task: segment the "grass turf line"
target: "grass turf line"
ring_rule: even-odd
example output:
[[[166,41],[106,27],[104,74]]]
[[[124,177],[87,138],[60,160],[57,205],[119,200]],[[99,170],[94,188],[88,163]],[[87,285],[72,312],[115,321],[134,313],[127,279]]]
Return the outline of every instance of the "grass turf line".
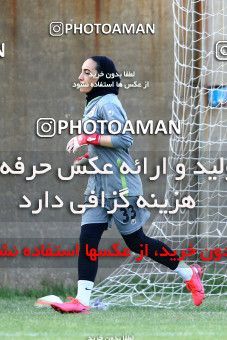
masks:
[[[0,322],[0,339],[27,339],[31,338],[48,339],[88,339],[89,336],[103,336],[104,339],[110,337],[129,335],[134,336],[134,340],[141,339],[191,339],[195,340],[206,339],[227,339],[227,325],[226,321],[227,311],[219,305],[215,305],[215,300],[211,299],[198,308],[192,306],[184,310],[176,309],[169,310],[165,309],[134,307],[113,307],[105,311],[92,310],[91,314],[87,315],[81,314],[60,314],[49,308],[39,309],[33,306],[35,299],[31,297],[15,296],[12,298],[1,298]]]

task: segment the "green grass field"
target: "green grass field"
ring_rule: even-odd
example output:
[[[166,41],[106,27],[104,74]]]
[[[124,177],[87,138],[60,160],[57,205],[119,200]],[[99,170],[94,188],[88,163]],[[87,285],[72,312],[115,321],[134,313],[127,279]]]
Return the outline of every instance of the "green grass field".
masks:
[[[162,309],[150,308],[128,307],[121,308],[115,307],[110,308],[106,311],[93,310],[89,315],[81,314],[60,314],[49,308],[42,309],[33,307],[35,301],[34,297],[19,296],[9,297],[0,297],[1,301],[0,332],[0,339],[27,339],[31,338],[48,339],[87,339],[91,337],[98,339],[98,335],[104,340],[124,340],[123,336],[134,336],[133,340],[142,339],[166,339],[170,338],[181,339],[227,339],[227,311],[215,303],[215,299],[207,299],[201,307],[195,308],[192,306],[185,309]]]

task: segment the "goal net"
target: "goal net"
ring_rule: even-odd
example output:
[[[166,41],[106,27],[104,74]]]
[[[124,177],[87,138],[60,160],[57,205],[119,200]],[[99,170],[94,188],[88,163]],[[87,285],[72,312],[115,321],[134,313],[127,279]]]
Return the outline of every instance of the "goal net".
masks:
[[[203,280],[207,297],[214,296],[216,301],[223,302],[227,296],[227,172],[226,168],[227,160],[227,86],[227,41],[227,5],[226,0],[173,0],[174,44],[174,89],[172,107],[172,120],[181,122],[181,135],[171,135],[168,162],[168,171],[165,197],[171,207],[176,200],[174,193],[178,192],[178,199],[187,195],[192,196],[196,204],[195,209],[181,209],[175,214],[160,214],[147,231],[148,236],[159,239],[165,242],[180,254],[183,249],[191,247],[196,248],[196,255],[188,257],[185,261],[189,264],[196,262],[206,266]],[[95,288],[93,298],[101,298],[106,302],[112,305],[129,305],[163,307],[183,307],[191,303],[191,295],[187,293],[181,278],[167,268],[145,257],[141,262],[134,261],[137,255],[133,255]],[[185,177],[181,180],[176,180],[176,166],[179,162],[185,165]],[[208,172],[193,173],[201,169],[198,165],[198,160]],[[225,164],[223,170],[222,159]]]

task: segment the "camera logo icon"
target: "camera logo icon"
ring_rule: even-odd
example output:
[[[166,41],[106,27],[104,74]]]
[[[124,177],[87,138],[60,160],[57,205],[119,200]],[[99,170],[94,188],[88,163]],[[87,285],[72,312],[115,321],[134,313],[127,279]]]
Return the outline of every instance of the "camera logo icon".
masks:
[[[52,118],[39,118],[36,123],[36,134],[41,138],[49,138],[53,137],[56,133],[56,121]]]
[[[218,41],[215,45],[215,54],[217,59],[221,61],[227,61],[227,41],[221,40],[223,41]]]
[[[56,36],[58,37],[63,35],[64,31],[64,26],[62,22],[51,22],[49,26],[49,32],[51,36]]]

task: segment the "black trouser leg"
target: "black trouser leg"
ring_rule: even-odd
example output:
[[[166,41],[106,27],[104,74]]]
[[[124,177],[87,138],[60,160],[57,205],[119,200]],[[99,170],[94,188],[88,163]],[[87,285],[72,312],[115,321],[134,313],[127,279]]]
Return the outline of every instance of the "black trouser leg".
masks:
[[[169,247],[164,243],[158,240],[149,237],[145,235],[142,228],[131,234],[127,235],[122,235],[123,238],[129,249],[136,253],[140,253],[141,249],[141,245],[143,245],[142,247],[143,249],[147,243],[148,247],[148,256],[152,259],[159,263],[160,263],[173,270],[177,268],[179,262],[179,258],[178,255],[169,257],[171,256],[162,257],[157,254],[159,254],[163,253],[162,247],[165,247],[166,250],[172,253],[173,252],[170,247]]]
[[[97,273],[98,267],[98,256],[96,261],[91,261],[90,257],[86,256],[86,245],[87,243],[89,249],[92,248],[96,249],[98,252],[98,246],[101,238],[104,231],[105,230],[107,229],[108,225],[107,223],[95,223],[93,224],[86,224],[81,227],[80,242],[80,250],[78,260],[78,279],[81,280],[86,280],[95,282],[94,281]]]

